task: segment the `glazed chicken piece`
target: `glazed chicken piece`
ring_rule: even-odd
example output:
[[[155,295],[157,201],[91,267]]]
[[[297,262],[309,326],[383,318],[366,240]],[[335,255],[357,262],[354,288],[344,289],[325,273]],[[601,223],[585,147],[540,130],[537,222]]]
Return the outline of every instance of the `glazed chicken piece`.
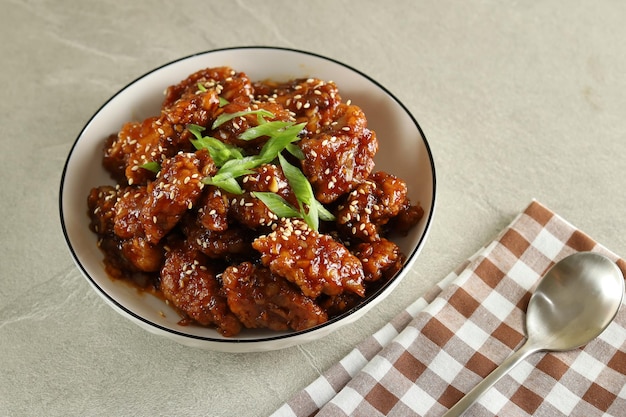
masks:
[[[246,228],[253,230],[263,229],[272,225],[277,218],[275,214],[269,210],[263,202],[247,191],[240,195],[232,195],[229,207],[229,217]]]
[[[337,217],[337,223],[340,231],[346,236],[368,242],[379,240],[382,229],[392,218],[400,213],[407,206],[407,187],[404,181],[392,175],[381,171],[371,175],[368,180],[362,183],[351,192],[338,208]]]
[[[112,135],[105,141],[103,160],[103,166],[119,184],[144,184],[154,177],[154,172],[141,167],[150,162],[160,162],[165,155],[165,149],[159,149],[160,134],[158,129],[162,129],[158,117],[146,118],[143,122],[129,122],[123,125],[120,131],[116,135]]]
[[[127,277],[137,272],[155,272],[159,270],[163,259],[163,248],[148,241],[143,234],[138,216],[138,209],[145,198],[145,187],[135,187],[115,188],[108,186],[93,188],[88,198],[88,204],[91,221],[90,228],[99,235],[99,247],[108,254],[106,264],[107,271],[110,275],[120,278]]]
[[[232,219],[249,228],[254,230],[266,228],[272,226],[278,218],[275,214],[271,212],[263,202],[251,194],[253,192],[272,192],[277,194],[283,198],[294,207],[298,207],[298,202],[283,173],[281,168],[273,164],[264,164],[259,167],[254,169],[254,173],[247,175],[243,178],[243,188],[245,191],[241,196],[232,196],[229,213]]]
[[[213,231],[225,231],[229,226],[228,222],[229,198],[220,188],[210,185],[205,188],[198,204],[198,210],[197,212],[200,223],[207,229]]]
[[[206,228],[203,224],[200,219],[191,214],[181,220],[180,224],[180,228],[185,236],[189,247],[202,253],[212,259],[220,259],[229,261],[232,259],[237,259],[243,256],[250,257],[254,252],[252,249],[251,244],[253,237],[251,231],[237,224],[233,224],[224,230],[214,230]]]
[[[99,235],[113,234],[115,223],[115,205],[117,202],[119,188],[106,185],[92,188],[87,198],[88,212],[90,220],[90,229],[95,233]]]
[[[204,185],[201,180],[207,175],[215,172],[215,168],[211,159],[206,151],[201,151],[194,153],[180,153],[171,158],[165,160],[155,180],[149,184],[147,189],[148,197],[141,211],[141,217],[145,234],[150,242],[157,243],[175,226],[186,211],[192,209],[200,197]]]
[[[315,191],[316,198],[323,203],[331,203],[345,193],[350,191],[363,181],[367,179],[374,167],[374,157],[378,150],[378,141],[374,132],[366,128],[367,122],[364,114],[358,106],[341,104],[337,110],[333,123],[319,134],[300,140],[300,147],[306,156],[302,163],[302,170],[311,183]]]
[[[165,98],[162,107],[169,107],[178,100],[184,96],[188,96],[202,93],[202,90],[212,91],[216,91],[218,95],[230,102],[237,100],[250,102],[254,92],[254,89],[251,82],[246,74],[242,72],[238,72],[231,68],[226,66],[221,67],[207,68],[198,71],[190,75],[180,82],[167,88],[165,92]]]
[[[396,244],[382,237],[381,239],[373,242],[364,242],[357,245],[354,249],[353,253],[361,260],[365,275],[365,282],[371,282],[377,281],[382,278],[389,279],[397,272],[401,269],[404,259],[404,257]]]
[[[354,293],[362,297],[366,293],[363,284],[364,275],[361,262],[342,244],[334,240],[331,236],[319,233],[309,228],[305,222],[297,219],[281,219],[275,231],[267,235],[259,237],[252,244],[254,249],[261,253],[261,262],[275,274],[283,277],[300,287],[304,295],[315,298],[321,294],[336,295],[345,291]]]
[[[184,314],[198,323],[205,326],[214,325],[220,333],[226,336],[233,336],[239,333],[241,329],[241,323],[229,310],[226,299],[220,294],[220,284],[216,277],[216,275],[203,255],[198,251],[182,246],[168,252],[161,273],[160,288],[165,298]]]
[[[257,267],[248,261],[236,266],[228,267],[222,275],[224,288],[230,309],[247,328],[268,328],[274,330],[304,330],[327,321],[327,314],[310,298],[305,296],[295,287],[285,279],[274,274],[266,267]]]
[[[257,99],[273,101],[281,105],[295,116],[296,123],[306,123],[304,135],[311,136],[317,134],[325,127],[330,125],[335,119],[336,110],[341,101],[337,86],[332,82],[326,82],[316,78],[290,80],[286,83],[262,82],[254,83]]]

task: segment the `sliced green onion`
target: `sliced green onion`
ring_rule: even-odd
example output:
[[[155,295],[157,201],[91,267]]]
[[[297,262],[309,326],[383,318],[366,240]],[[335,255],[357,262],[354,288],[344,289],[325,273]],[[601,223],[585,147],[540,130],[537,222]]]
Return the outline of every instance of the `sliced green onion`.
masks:
[[[201,133],[206,129],[198,125],[191,124],[186,127],[196,138],[190,140],[193,145],[197,150],[204,149],[208,150],[216,166],[220,167],[230,160],[235,159],[242,159],[243,155],[240,148],[230,145],[212,137],[203,137]]]
[[[255,139],[259,137],[266,136],[275,136],[285,129],[293,126],[293,122],[277,121],[273,121],[271,122],[265,122],[257,126],[248,128],[246,131],[239,135],[239,139],[244,140],[250,140]],[[300,128],[296,134],[300,132]]]
[[[160,171],[161,167],[161,166],[158,162],[152,161],[139,166],[139,167],[155,173],[157,173]]]
[[[235,118],[239,117],[243,117],[248,115],[259,114],[269,117],[274,117],[274,114],[266,110],[262,109],[256,110],[249,110],[230,113],[223,113],[218,116],[212,125],[212,129],[215,129],[224,123]]]
[[[278,157],[284,174],[300,206],[300,212],[309,226],[314,230],[318,229],[319,223],[318,204],[316,204],[311,184],[304,175],[301,170],[292,165],[279,153]]]
[[[285,148],[289,153],[295,157],[300,160],[304,160],[305,158],[304,152],[303,152],[301,148],[293,143],[289,143]]]
[[[216,186],[230,193],[235,194],[239,195],[244,193],[241,187],[235,178],[224,178],[216,180],[215,181],[215,177],[205,177],[202,181],[204,184]]]
[[[275,193],[271,192],[252,192],[251,194],[255,197],[262,201],[268,208],[272,212],[277,216],[281,218],[283,217],[287,218],[292,217],[296,217],[300,218],[302,217],[299,211],[291,205],[283,198],[279,195]]]

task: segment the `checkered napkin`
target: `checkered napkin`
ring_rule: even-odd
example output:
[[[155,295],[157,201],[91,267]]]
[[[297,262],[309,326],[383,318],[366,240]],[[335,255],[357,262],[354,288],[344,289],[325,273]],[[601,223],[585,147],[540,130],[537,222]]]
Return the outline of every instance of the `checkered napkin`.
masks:
[[[440,416],[524,342],[525,311],[533,288],[544,272],[558,260],[577,251],[593,251],[601,253],[616,261],[622,272],[626,271],[626,262],[538,202],[534,200],[516,219],[491,242],[380,330],[362,342],[350,353],[276,411],[272,417],[339,416]],[[596,339],[580,349],[558,353],[536,353],[521,363],[484,395],[466,414],[473,416],[626,416],[626,308],[622,307],[615,321]]]

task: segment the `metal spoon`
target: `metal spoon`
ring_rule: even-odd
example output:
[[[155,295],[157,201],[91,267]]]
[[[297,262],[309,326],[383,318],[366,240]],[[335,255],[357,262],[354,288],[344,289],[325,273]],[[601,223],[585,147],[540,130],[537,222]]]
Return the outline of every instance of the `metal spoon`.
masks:
[[[581,252],[569,256],[556,263],[543,277],[529,301],[526,317],[526,326],[527,340],[522,346],[468,393],[446,413],[444,417],[459,416],[515,366],[531,354],[540,351],[565,351],[574,349],[586,344],[599,335],[614,319],[622,302],[624,291],[624,277],[617,265],[604,256],[589,252]]]

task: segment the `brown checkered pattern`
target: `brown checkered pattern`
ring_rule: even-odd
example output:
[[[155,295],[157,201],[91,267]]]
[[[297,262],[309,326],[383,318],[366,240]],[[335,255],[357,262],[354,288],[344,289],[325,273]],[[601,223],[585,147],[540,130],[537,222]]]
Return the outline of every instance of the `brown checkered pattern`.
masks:
[[[347,356],[277,410],[273,416],[440,416],[517,348],[524,341],[524,314],[533,287],[546,270],[561,258],[578,251],[597,251],[613,259],[624,272],[626,263],[540,203],[533,201],[498,237],[379,331],[361,343]],[[535,354],[515,368],[480,399],[467,413],[474,416],[626,416],[626,308],[622,308],[615,320],[598,338],[581,348],[570,352]]]

